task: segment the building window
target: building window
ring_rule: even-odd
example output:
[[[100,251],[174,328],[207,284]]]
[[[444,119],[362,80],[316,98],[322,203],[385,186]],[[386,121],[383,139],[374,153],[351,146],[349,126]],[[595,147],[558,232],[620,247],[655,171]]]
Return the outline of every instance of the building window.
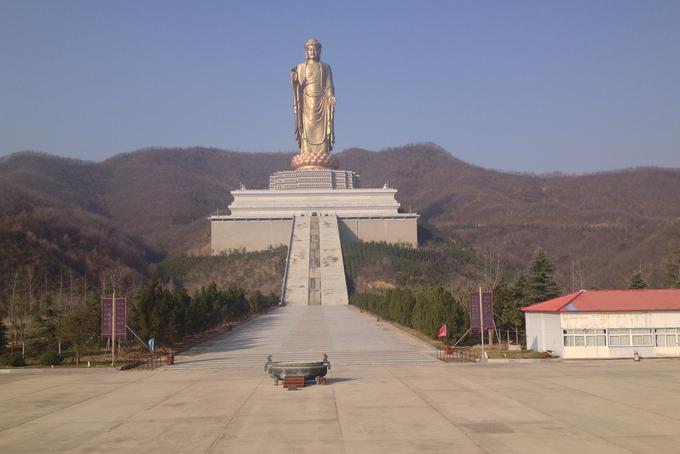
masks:
[[[653,346],[653,330],[646,328],[639,328],[629,329],[608,329],[609,339],[609,346]]]
[[[583,346],[588,347],[598,346],[623,347],[637,347],[646,346],[669,347],[680,347],[680,328],[659,328],[655,329],[645,328],[612,328],[607,330],[601,329],[575,329],[563,330],[563,340],[564,346],[573,347]]]
[[[630,329],[608,329],[609,339],[609,346],[627,346],[631,345],[630,342]]]
[[[654,346],[653,339],[653,329],[631,329],[631,333],[632,343],[633,346]]]
[[[656,343],[655,341],[656,347],[676,347],[680,346],[680,328],[660,328],[655,330]]]
[[[603,329],[572,329],[563,331],[564,346],[607,346],[606,337],[606,331]]]
[[[590,330],[585,330],[586,346],[607,346],[606,337],[606,330],[602,329],[588,329]]]

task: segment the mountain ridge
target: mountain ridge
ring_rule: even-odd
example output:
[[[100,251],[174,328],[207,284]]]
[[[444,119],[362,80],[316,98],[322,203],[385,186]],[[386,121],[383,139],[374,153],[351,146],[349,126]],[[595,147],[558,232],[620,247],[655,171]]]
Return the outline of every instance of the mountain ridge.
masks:
[[[629,274],[640,267],[654,285],[663,283],[663,259],[677,240],[680,223],[680,204],[673,195],[680,193],[680,168],[640,167],[574,175],[548,175],[520,174],[483,168],[459,159],[435,144],[413,144],[378,151],[350,148],[337,154],[342,168],[360,173],[363,187],[380,187],[387,182],[398,190],[397,197],[405,211],[417,211],[421,218],[446,236],[459,240],[476,250],[499,256],[506,267],[517,270],[525,267],[536,247],[542,246],[557,263],[563,288],[574,282],[572,268],[578,268],[588,287],[623,287]],[[141,238],[150,251],[204,253],[208,252],[209,228],[206,218],[217,211],[226,212],[230,200],[229,191],[243,184],[249,188],[266,188],[270,173],[288,168],[293,153],[248,153],[202,147],[182,148],[153,147],[119,154],[98,162],[80,160],[33,152],[19,152],[0,158],[0,183],[30,198],[36,206],[76,209],[94,215],[132,238]]]

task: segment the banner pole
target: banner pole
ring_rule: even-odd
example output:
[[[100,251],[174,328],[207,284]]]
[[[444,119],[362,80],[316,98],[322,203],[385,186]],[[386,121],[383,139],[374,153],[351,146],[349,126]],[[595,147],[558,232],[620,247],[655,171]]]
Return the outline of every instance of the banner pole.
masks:
[[[115,368],[115,346],[116,338],[115,340],[116,332],[116,306],[115,287],[113,291],[112,304],[112,334],[111,338],[112,352],[111,366]]]
[[[485,349],[484,340],[484,321],[483,304],[482,300],[483,296],[482,292],[482,288],[480,285],[479,290],[479,301],[480,321],[481,343],[481,357],[480,362],[485,363],[486,361]]]

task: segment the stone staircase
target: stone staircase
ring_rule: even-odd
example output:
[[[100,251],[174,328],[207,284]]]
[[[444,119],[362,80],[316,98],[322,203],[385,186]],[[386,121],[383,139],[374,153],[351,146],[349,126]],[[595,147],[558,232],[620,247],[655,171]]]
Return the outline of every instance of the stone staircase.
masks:
[[[321,286],[320,263],[320,227],[319,216],[314,215],[310,217],[310,236],[309,259],[309,272],[308,270],[309,281],[308,285],[309,291],[308,305],[321,305]]]
[[[335,215],[308,215],[294,217],[293,229],[283,300],[284,304],[292,306],[323,305],[348,305],[348,298],[337,218]]]
[[[286,279],[284,286],[284,292],[283,303],[287,305],[308,305],[309,281],[309,260],[310,238],[310,216],[295,216],[293,224],[293,228]]]
[[[320,248],[320,268],[321,290],[321,305],[345,305],[349,304],[339,232],[337,215],[324,215],[319,218]]]

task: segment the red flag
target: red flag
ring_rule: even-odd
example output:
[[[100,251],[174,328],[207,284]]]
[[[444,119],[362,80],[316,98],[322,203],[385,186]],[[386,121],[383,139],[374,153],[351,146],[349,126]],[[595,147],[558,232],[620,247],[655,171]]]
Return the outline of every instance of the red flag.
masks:
[[[446,324],[442,324],[439,330],[438,337],[447,337],[447,331]]]

